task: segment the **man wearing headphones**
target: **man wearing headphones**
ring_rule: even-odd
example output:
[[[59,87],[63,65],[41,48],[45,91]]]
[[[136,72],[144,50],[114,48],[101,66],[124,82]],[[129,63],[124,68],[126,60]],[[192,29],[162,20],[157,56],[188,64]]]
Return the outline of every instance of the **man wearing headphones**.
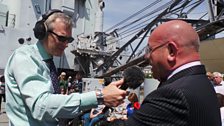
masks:
[[[33,45],[25,45],[15,50],[15,51],[9,59],[5,70],[6,90],[6,112],[9,119],[10,126],[55,126],[59,124],[61,118],[73,118],[82,110],[90,109],[97,106],[99,104],[104,104],[107,106],[116,106],[122,103],[126,95],[126,91],[121,90],[118,88],[123,82],[123,80],[113,82],[102,90],[98,92],[93,91],[91,92],[79,94],[75,93],[68,95],[59,94],[59,87],[54,64],[52,63],[53,56],[61,56],[68,45],[70,43],[74,40],[72,36],[72,19],[59,10],[51,10],[42,16],[42,20],[37,22],[34,29],[34,35],[39,41]]]

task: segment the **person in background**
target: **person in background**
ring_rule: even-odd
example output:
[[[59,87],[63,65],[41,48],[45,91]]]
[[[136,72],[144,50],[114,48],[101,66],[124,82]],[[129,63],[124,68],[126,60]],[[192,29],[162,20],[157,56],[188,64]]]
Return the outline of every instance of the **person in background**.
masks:
[[[134,111],[139,109],[140,108],[140,104],[137,96],[135,92],[134,94],[133,92],[129,94],[128,99],[130,102],[127,106],[126,108],[127,110],[127,117],[130,117],[134,112]]]
[[[208,72],[206,74],[208,78],[212,84],[214,87],[215,85],[213,79],[214,81],[214,76],[213,73],[209,72]]]
[[[72,90],[72,77],[70,75],[67,80],[68,84],[67,93],[68,91],[67,95],[68,94],[74,93],[74,90]]]
[[[216,93],[219,103],[220,111],[221,114],[222,126],[224,126],[224,95],[220,94],[221,93]]]
[[[224,85],[223,77],[221,73],[219,72],[213,72],[213,79],[215,86],[219,86]]]
[[[81,94],[77,93],[73,93],[69,95],[60,94],[60,88],[58,81],[57,72],[53,60],[53,56],[62,56],[69,43],[70,43],[74,40],[72,36],[72,30],[73,26],[71,18],[60,10],[48,10],[42,17],[42,19],[37,22],[34,28],[34,34],[38,41],[36,44],[30,45],[24,45],[13,52],[9,59],[5,68],[6,94],[6,112],[9,119],[9,126],[57,126],[61,122],[60,120],[73,118],[79,114],[83,110],[93,108],[103,104],[110,107],[117,106],[123,103],[126,95],[126,91],[120,90],[118,87],[122,85],[123,79],[111,83],[100,91],[93,91]]]
[[[213,78],[214,76],[213,82],[214,80],[214,86],[216,93],[220,93],[224,95],[224,83],[222,74],[218,72],[213,72]]]
[[[78,92],[78,89],[76,89],[76,84],[74,80],[71,82],[71,86],[69,90],[69,94],[73,93]]]
[[[64,72],[62,72],[59,77],[60,79],[59,78],[59,83],[61,91],[61,93],[66,94],[68,94],[67,89],[68,91],[68,81],[66,79],[66,73]]]
[[[76,87],[79,93],[82,93],[83,89],[83,81],[82,80],[83,76],[82,72],[77,72],[75,76],[75,81]]]
[[[104,114],[103,110],[105,106],[99,106],[96,108],[91,109],[91,111],[89,112],[84,114],[82,118],[83,118],[84,122],[84,126],[93,126],[99,121],[102,119],[106,119],[106,115],[104,115],[105,113]]]
[[[2,113],[1,110],[2,104],[1,106],[2,102],[6,102],[5,91],[5,79],[3,74],[1,77],[0,75],[0,115]]]

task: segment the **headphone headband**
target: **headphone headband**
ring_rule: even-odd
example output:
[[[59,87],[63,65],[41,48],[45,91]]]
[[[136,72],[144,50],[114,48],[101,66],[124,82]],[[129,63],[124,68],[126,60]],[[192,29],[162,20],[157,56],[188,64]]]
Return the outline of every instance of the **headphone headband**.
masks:
[[[46,21],[52,14],[57,13],[64,13],[60,10],[56,9],[51,9],[53,10],[49,10],[44,14],[42,16],[42,20]]]

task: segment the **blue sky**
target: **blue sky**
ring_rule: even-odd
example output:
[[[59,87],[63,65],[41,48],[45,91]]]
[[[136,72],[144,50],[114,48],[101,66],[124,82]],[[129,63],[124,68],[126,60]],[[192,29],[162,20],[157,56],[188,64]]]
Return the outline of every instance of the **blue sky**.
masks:
[[[114,25],[123,20],[132,14],[143,8],[152,1],[148,0],[104,0],[105,4],[104,13],[104,29],[107,29]]]
[[[116,24],[125,19],[132,14],[142,9],[154,1],[156,0],[104,0],[105,4],[104,13],[104,30],[105,30]],[[202,16],[200,14],[206,11],[207,7],[204,1],[204,4],[197,8],[195,13],[191,14],[192,17],[194,17],[198,18],[198,16]],[[161,4],[172,0],[159,0],[163,2],[160,3],[161,6]],[[151,11],[153,9],[152,7]]]
[[[156,0],[104,0],[105,4],[104,13],[104,31],[113,26],[121,21],[125,19],[131,15],[142,9],[154,1]],[[189,15],[188,16],[193,19],[195,18],[197,19],[207,12],[207,9],[208,7],[205,1],[203,4],[198,7]],[[172,0],[161,0],[162,2],[157,6],[161,6],[161,4]],[[151,10],[147,10],[147,12],[149,12],[154,9],[152,8]],[[207,15],[205,18],[207,19]]]

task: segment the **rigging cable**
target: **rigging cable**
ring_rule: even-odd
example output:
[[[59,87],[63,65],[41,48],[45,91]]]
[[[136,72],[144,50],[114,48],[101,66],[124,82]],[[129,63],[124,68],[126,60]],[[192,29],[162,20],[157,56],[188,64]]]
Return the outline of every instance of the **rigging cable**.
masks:
[[[152,16],[151,15],[156,13],[157,12],[161,11],[172,4],[172,1],[171,1],[169,2],[168,2],[163,5],[159,7],[153,11],[149,13],[144,15],[138,19],[137,18],[138,21],[148,17],[148,16]],[[153,18],[159,15],[160,14],[158,14],[154,16],[149,18],[150,19],[147,19],[139,23],[134,26],[133,26],[130,28],[120,33],[118,33],[124,35],[124,33],[129,33],[128,30],[130,30],[130,32],[134,31],[130,29],[135,28],[134,30],[136,30],[135,26],[136,27],[142,28],[140,27],[139,26],[139,25],[147,21],[148,21]],[[129,26],[131,25],[133,24],[129,24]],[[146,26],[148,23],[145,25]]]
[[[118,34],[122,35],[129,34],[122,38],[124,38],[129,36],[132,34],[130,32],[134,33],[135,31],[139,31],[137,30],[145,26],[145,25],[141,23],[143,23],[147,21],[148,20],[150,20],[148,19],[144,21],[126,30]],[[180,6],[182,7],[176,8],[175,12],[181,11],[179,10],[184,6]],[[139,26],[139,24],[142,24],[142,25]],[[151,14],[150,12],[149,16]],[[132,30],[134,28],[136,29]],[[147,16],[146,14],[145,16]],[[151,19],[153,18],[149,18]],[[134,27],[138,27],[136,28]],[[186,5],[186,4],[185,3],[185,5]],[[188,5],[188,7],[189,7],[189,6]],[[158,7],[158,9],[159,9],[159,8]],[[129,30],[129,31],[128,32],[128,30]]]
[[[134,21],[129,23],[130,24],[127,24],[122,27],[117,29],[117,31],[125,28],[128,27],[128,26],[133,24],[141,20],[142,19],[144,19],[142,17]],[[159,3],[158,1],[157,3]],[[155,6],[154,4],[153,6]],[[152,7],[152,6],[151,5],[151,7]],[[143,12],[143,11],[142,10],[142,12]],[[152,12],[151,11],[151,13],[152,13]],[[139,14],[140,14],[140,13],[139,12]]]
[[[135,16],[141,13],[149,8],[153,7],[152,6],[153,4],[153,6],[162,1],[160,0],[156,0],[158,1],[155,1],[147,6],[141,10],[135,13],[124,20],[113,26],[105,31],[106,32],[107,32],[122,24]]]

